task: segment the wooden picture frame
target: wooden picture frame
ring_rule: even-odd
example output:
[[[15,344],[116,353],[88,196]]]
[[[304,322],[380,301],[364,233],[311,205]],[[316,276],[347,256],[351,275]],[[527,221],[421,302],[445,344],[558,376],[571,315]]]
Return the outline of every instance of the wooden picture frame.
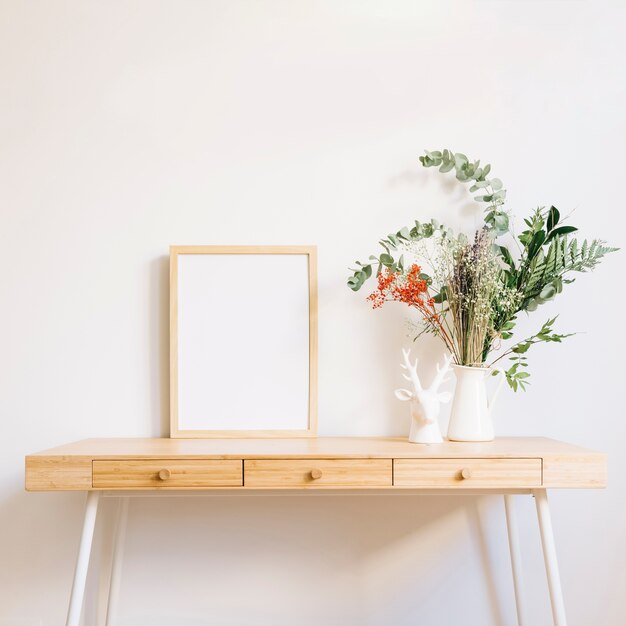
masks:
[[[171,246],[170,254],[170,438],[311,437],[317,434],[317,255],[315,246]],[[250,326],[238,326],[247,315],[250,319]],[[232,371],[237,360],[241,364],[238,372]],[[242,376],[240,385],[233,380],[235,375]]]

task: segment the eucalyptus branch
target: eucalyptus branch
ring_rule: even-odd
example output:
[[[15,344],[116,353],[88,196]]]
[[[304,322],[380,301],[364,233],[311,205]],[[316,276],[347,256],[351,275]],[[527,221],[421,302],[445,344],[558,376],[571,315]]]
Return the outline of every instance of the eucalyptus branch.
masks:
[[[354,261],[358,267],[352,269],[353,273],[348,279],[347,286],[355,292],[361,289],[363,285],[373,274],[373,266],[377,264],[376,277],[385,269],[390,272],[400,272],[404,270],[404,259],[401,253],[399,257],[392,253],[413,242],[418,242],[438,235],[444,239],[453,237],[453,232],[433,219],[429,222],[421,223],[416,220],[412,228],[404,227],[394,234],[390,234],[378,242],[385,251],[378,256],[371,255],[367,262]]]
[[[502,208],[506,197],[506,191],[501,180],[497,178],[488,179],[487,175],[491,172],[491,165],[480,166],[480,160],[471,162],[464,153],[456,153],[447,149],[440,151],[426,151],[424,156],[418,157],[424,167],[439,167],[440,173],[445,173],[454,169],[457,180],[466,183],[471,182],[470,192],[477,192],[481,194],[474,197],[475,201],[488,203],[485,213],[485,223],[489,230],[500,236],[506,234],[509,230],[509,214]]]

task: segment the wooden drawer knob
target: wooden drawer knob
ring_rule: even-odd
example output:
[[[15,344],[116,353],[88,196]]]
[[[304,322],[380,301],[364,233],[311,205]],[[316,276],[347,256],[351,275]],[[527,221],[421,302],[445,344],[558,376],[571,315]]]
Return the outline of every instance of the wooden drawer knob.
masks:
[[[310,473],[311,478],[314,480],[320,479],[322,476],[322,472],[321,470],[316,468],[317,469],[312,469]]]
[[[472,477],[472,473],[471,469],[467,468],[463,468],[460,473],[461,480],[462,479],[469,479]]]
[[[158,472],[158,478],[163,481],[168,480],[171,476],[171,471],[168,469],[163,469]]]

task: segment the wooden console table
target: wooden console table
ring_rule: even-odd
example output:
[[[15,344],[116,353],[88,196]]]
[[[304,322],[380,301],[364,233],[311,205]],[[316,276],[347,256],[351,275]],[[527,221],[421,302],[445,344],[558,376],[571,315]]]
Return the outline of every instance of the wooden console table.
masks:
[[[378,438],[222,439],[89,439],[26,456],[26,490],[31,491],[61,491],[78,490],[88,492],[85,514],[66,625],[79,626],[89,561],[100,495],[122,497],[116,536],[123,535],[128,499],[123,497],[137,495],[143,491],[164,494],[189,490],[214,492],[219,489],[239,494],[261,490],[331,490],[410,493],[436,495],[464,494],[468,495],[503,494],[504,498],[518,620],[519,626],[524,626],[520,556],[512,498],[516,494],[533,495],[535,499],[554,621],[555,626],[567,626],[546,489],[606,487],[606,458],[604,454],[544,438],[503,438],[487,443],[446,443],[433,445],[410,444],[404,439]],[[107,625],[111,614],[113,591],[119,583],[119,573],[113,561]]]

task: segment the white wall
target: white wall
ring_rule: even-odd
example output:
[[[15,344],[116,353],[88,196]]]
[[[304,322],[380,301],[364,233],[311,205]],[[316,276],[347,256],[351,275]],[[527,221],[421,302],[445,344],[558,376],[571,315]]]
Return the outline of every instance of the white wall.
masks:
[[[449,147],[491,162],[509,189],[510,205],[521,218],[538,204],[554,203],[585,232],[624,246],[623,180],[625,168],[624,5],[595,2],[483,2],[337,1],[1,1],[0,6],[0,265],[2,272],[0,408],[0,625],[47,626],[63,624],[84,495],[23,493],[23,455],[82,437],[164,435],[167,415],[167,253],[170,243],[318,244],[320,280],[320,435],[407,434],[407,410],[390,393],[399,382],[398,355],[405,332],[400,308],[375,312],[345,287],[346,265],[375,251],[376,238],[417,218],[437,217],[470,229],[480,220],[465,191],[416,163],[423,148]],[[179,499],[139,501],[132,504],[118,626],[272,625],[419,626],[509,626],[515,623],[502,506],[500,500],[381,498],[355,497]],[[604,492],[556,492],[551,500],[571,626],[620,626],[626,622],[624,409],[623,254],[618,254],[521,325],[529,331],[560,310],[560,328],[582,332],[562,346],[539,348],[532,353],[532,387],[526,395],[504,394],[498,408],[498,434],[547,435],[609,452],[611,488]],[[532,502],[523,498],[519,505],[531,625],[551,623]],[[420,345],[425,368],[441,354],[436,343]],[[97,593],[92,579],[86,612],[96,612]],[[263,368],[263,355],[251,355],[251,363]]]

